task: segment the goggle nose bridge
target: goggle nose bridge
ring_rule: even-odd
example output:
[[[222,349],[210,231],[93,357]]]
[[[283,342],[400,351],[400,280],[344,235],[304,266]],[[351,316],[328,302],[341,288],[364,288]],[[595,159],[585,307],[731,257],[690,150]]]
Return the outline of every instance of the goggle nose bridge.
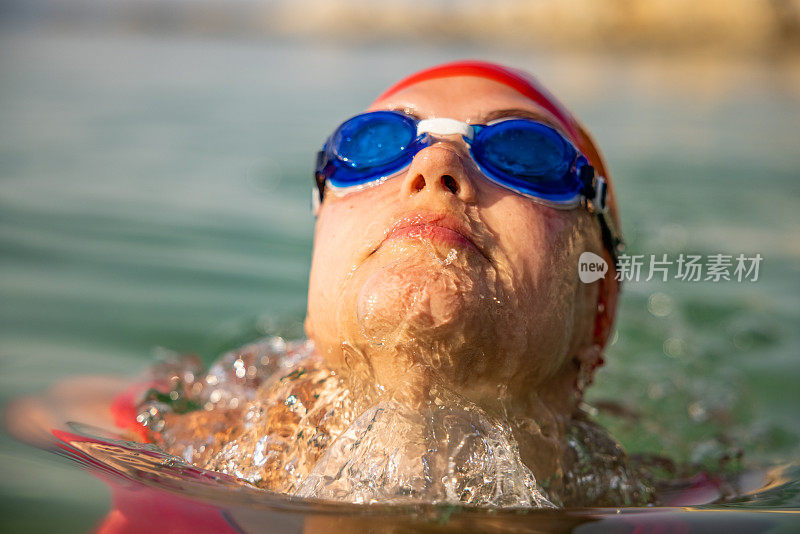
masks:
[[[474,137],[474,128],[470,125],[464,122],[448,118],[432,118],[420,120],[417,125],[417,137],[427,134],[438,137],[454,135],[459,135],[468,141],[472,141]]]

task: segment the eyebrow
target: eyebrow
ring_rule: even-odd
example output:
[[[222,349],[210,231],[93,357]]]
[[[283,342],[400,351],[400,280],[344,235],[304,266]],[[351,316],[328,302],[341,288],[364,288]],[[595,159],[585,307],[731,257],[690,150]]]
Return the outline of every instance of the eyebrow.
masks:
[[[515,108],[507,109],[493,110],[482,117],[479,123],[485,124],[498,119],[509,117],[525,118],[530,119],[549,125],[563,134],[565,131],[564,127],[559,122],[554,120],[546,114],[525,109]]]
[[[404,105],[398,105],[387,109],[387,111],[393,111],[400,112],[413,118],[417,120],[421,120],[423,118],[415,112],[410,106]]]

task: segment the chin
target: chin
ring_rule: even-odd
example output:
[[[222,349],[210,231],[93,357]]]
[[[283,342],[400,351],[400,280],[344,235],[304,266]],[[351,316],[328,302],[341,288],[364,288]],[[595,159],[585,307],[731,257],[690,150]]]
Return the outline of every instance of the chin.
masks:
[[[468,317],[480,309],[480,303],[487,298],[486,284],[480,279],[482,274],[466,265],[453,262],[444,262],[426,257],[413,256],[401,258],[387,263],[370,273],[359,289],[355,300],[357,321],[363,334],[371,341],[386,342],[404,333],[413,336],[438,338],[463,329],[468,321]]]
[[[496,332],[492,306],[487,304],[493,301],[485,283],[473,279],[457,269],[438,268],[422,265],[406,266],[401,269],[382,269],[372,274],[360,288],[356,308],[355,335],[361,338],[364,354],[376,370],[384,369],[382,375],[395,385],[406,380],[419,380],[423,382],[454,383],[461,382],[470,370],[476,371],[485,366],[488,358],[485,347],[492,344],[486,337],[488,333]]]

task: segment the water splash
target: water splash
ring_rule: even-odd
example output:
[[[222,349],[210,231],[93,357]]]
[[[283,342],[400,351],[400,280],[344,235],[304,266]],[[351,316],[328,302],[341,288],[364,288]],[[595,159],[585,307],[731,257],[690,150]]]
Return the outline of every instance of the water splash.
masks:
[[[324,365],[309,342],[287,343],[279,338],[270,338],[224,355],[206,374],[197,373],[192,361],[175,360],[159,367],[155,382],[171,384],[170,392],[150,393],[140,405],[140,419],[153,430],[156,443],[166,451],[196,466],[237,477],[256,486],[290,495],[355,503],[422,503],[525,508],[551,508],[557,505],[620,504],[642,504],[654,501],[652,487],[629,465],[621,448],[601,427],[584,420],[574,420],[568,430],[564,458],[564,477],[560,485],[541,484],[523,461],[510,423],[502,416],[491,414],[449,390],[438,391],[426,405],[411,407],[389,394],[375,395],[370,406],[356,406],[346,379]]]
[[[387,502],[392,503],[419,502],[521,507],[555,507],[544,495],[531,472],[521,461],[509,427],[499,421],[493,421],[476,406],[458,402],[426,407],[423,411],[412,410],[395,401],[384,401],[366,411],[334,442],[298,490],[296,495],[359,503]]]

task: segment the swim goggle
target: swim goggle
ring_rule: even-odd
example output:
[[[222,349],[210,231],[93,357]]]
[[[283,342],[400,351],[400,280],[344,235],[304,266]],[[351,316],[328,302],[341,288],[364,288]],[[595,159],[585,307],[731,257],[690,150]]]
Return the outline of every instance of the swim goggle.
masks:
[[[469,147],[469,153],[485,177],[496,184],[544,205],[559,209],[572,209],[580,206],[597,215],[601,225],[603,240],[615,262],[624,245],[621,235],[616,229],[606,206],[607,184],[579,150],[554,128],[530,119],[510,117],[484,124],[471,124],[447,118],[418,119],[397,111],[374,111],[355,116],[341,124],[328,139],[318,154],[315,177],[319,195],[314,194],[315,206],[323,200],[326,186],[336,192],[345,193],[376,185],[405,171],[417,153],[434,143],[438,137],[460,136]]]

